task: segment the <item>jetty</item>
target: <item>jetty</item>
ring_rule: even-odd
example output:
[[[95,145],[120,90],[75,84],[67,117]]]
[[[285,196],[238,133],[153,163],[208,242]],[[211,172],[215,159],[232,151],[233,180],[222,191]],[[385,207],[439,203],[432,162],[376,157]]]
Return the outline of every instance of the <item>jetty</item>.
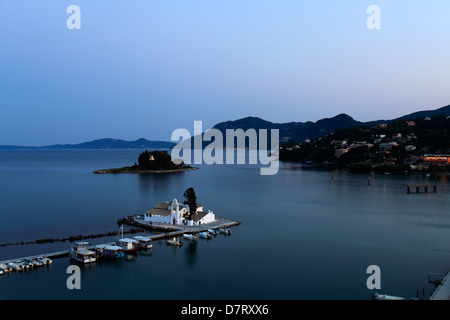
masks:
[[[431,294],[430,300],[450,300],[450,280],[449,282],[450,276],[450,270],[445,276],[439,285],[435,290],[432,295]]]
[[[151,230],[165,230],[166,232],[159,233],[155,234],[145,235],[145,236],[153,241],[176,237],[181,236],[186,233],[196,234],[203,232],[208,232],[209,229],[216,230],[223,228],[227,228],[239,225],[241,222],[222,218],[218,218],[218,219],[210,223],[205,224],[201,225],[187,226],[178,226],[170,225],[158,227],[159,226],[149,226],[148,224],[140,223],[140,225],[146,229]],[[13,263],[25,259],[32,260],[41,257],[46,257],[52,259],[67,257],[69,257],[69,250],[63,250],[61,251],[39,254],[18,258],[14,258],[1,261],[0,260],[0,264],[4,264]],[[107,243],[103,244],[92,245],[87,249],[93,249],[97,246],[104,245],[110,245],[114,243]]]
[[[413,193],[414,190],[416,194],[420,193],[437,193],[437,185],[435,184],[408,184],[407,187],[407,194],[409,194]]]

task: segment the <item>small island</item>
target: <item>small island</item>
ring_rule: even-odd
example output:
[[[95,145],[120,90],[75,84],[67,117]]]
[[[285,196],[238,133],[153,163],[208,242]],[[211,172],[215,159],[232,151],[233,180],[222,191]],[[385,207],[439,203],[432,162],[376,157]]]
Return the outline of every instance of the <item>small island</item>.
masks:
[[[134,163],[132,166],[128,167],[105,169],[95,170],[94,172],[95,174],[118,173],[165,173],[178,172],[199,169],[196,167],[192,167],[183,163],[179,164],[173,163],[170,156],[167,151],[161,151],[157,150],[153,151],[148,151],[146,150],[139,155],[138,159],[138,163]]]

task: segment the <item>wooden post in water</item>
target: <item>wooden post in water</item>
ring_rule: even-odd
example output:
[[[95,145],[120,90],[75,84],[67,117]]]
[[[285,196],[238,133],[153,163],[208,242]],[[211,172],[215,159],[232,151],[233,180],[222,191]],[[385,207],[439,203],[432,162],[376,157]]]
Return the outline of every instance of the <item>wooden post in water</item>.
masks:
[[[436,193],[437,191],[437,185],[433,185],[433,193]]]
[[[424,188],[424,192],[427,193],[428,193],[428,185],[425,185]]]
[[[411,186],[409,185],[407,185],[407,194],[410,194],[411,192]]]

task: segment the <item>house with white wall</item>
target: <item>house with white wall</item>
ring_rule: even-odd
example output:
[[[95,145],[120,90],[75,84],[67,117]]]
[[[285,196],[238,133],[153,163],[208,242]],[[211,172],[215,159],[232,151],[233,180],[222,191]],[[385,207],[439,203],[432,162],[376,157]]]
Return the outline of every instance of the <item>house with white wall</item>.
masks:
[[[172,201],[159,203],[158,205],[149,210],[145,212],[144,217],[144,221],[151,223],[155,223],[175,225],[198,225],[207,223],[215,221],[215,216],[213,212],[209,210],[208,212],[203,212],[203,206],[198,204],[196,212],[192,214],[190,219],[188,219],[189,215],[189,207],[186,205],[178,202],[176,198]]]

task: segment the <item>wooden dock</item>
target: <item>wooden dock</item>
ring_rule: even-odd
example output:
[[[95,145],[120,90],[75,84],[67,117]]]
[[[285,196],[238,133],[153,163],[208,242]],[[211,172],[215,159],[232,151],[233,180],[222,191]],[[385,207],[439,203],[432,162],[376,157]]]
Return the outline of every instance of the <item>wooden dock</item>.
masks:
[[[420,193],[437,193],[437,185],[435,184],[410,184],[408,185],[407,186],[407,194],[409,194],[413,193],[414,190],[416,194]]]
[[[181,227],[177,230],[164,233],[154,234],[145,236],[153,240],[159,240],[169,238],[182,236],[185,233],[189,233],[194,234],[202,232],[206,232],[210,229],[217,230],[215,229],[226,228],[239,225],[241,223],[238,221],[231,220],[220,218],[219,217],[216,221],[206,224],[198,226],[185,226]],[[4,264],[22,260],[27,259],[31,260],[35,258],[43,257],[47,257],[53,259],[64,257],[69,257],[69,250],[60,251],[40,254],[18,258],[11,259],[0,261],[0,264]],[[90,249],[94,249],[95,245],[88,247]],[[110,245],[114,243],[106,243],[106,245]]]

